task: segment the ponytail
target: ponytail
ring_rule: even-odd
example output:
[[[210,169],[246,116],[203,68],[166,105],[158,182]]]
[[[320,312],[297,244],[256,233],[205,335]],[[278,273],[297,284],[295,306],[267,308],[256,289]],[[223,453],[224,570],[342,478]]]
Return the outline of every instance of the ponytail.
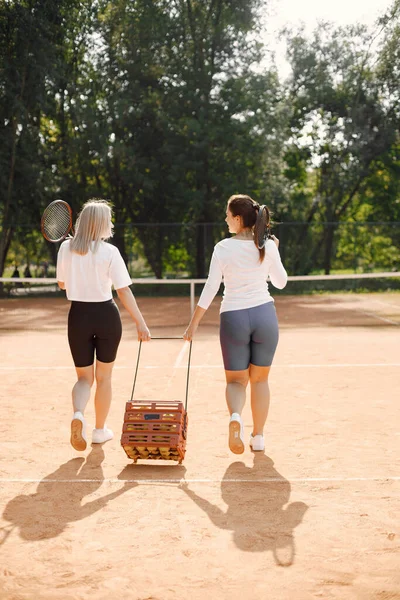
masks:
[[[243,227],[253,230],[254,242],[260,254],[260,262],[262,262],[265,256],[265,245],[266,241],[270,236],[271,214],[267,206],[263,205],[261,206],[250,197],[250,196],[239,194],[230,197],[228,201],[228,207],[234,217],[239,215],[242,219]]]
[[[258,213],[254,227],[254,242],[256,246],[259,251],[260,257],[260,262],[264,261],[265,253],[265,244],[270,235],[270,213],[268,208],[264,205],[260,206],[257,204],[254,206]]]

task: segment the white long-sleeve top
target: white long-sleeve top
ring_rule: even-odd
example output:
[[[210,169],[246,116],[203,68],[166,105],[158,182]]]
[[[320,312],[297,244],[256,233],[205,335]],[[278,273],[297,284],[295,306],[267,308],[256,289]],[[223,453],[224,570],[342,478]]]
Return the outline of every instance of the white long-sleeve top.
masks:
[[[250,308],[274,301],[269,292],[267,280],[268,276],[276,288],[281,289],[285,287],[287,282],[287,273],[281,261],[279,251],[274,241],[270,239],[265,243],[265,255],[264,260],[260,262],[258,249],[252,240],[243,240],[232,237],[221,241],[215,245],[210,265],[208,278],[197,305],[207,310],[218,291],[223,278],[224,284],[224,291],[220,309],[220,312]]]

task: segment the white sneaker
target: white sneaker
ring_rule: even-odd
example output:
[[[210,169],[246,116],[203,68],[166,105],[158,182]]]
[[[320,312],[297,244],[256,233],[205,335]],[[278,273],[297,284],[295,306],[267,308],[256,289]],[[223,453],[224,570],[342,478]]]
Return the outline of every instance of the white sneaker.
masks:
[[[87,448],[86,429],[86,422],[84,417],[81,412],[78,411],[74,413],[73,418],[71,422],[71,435],[70,442],[74,449],[78,451],[83,451]]]
[[[265,447],[264,436],[260,434],[253,436],[251,433],[250,440],[250,447],[251,447],[253,451],[264,451]]]
[[[105,425],[103,429],[93,429],[92,436],[92,443],[103,443],[113,439],[114,435],[112,430],[110,429]]]
[[[244,430],[243,423],[241,417],[238,413],[232,413],[229,424],[229,447],[232,452],[236,454],[240,454],[244,452]]]

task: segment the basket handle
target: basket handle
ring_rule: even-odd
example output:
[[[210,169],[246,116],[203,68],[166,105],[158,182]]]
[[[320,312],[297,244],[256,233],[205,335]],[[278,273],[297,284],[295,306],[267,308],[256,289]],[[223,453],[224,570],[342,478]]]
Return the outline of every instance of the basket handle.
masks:
[[[191,359],[192,345],[192,339],[190,341],[187,372],[186,384],[185,407],[185,411],[187,411],[188,398],[189,384],[189,379]],[[142,340],[140,340],[139,345],[137,360],[131,397],[130,401],[132,402],[137,378],[140,357],[142,344]],[[180,337],[170,337],[153,337],[152,340],[169,340],[174,339],[176,340],[184,338]]]

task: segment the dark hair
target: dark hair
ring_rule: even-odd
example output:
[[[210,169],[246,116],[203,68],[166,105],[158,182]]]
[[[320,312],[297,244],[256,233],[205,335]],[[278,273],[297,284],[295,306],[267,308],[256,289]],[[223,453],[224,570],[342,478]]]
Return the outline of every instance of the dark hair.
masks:
[[[254,242],[260,254],[260,262],[263,261],[265,254],[265,243],[269,235],[269,230],[271,223],[271,215],[269,209],[264,205],[261,206],[248,195],[237,194],[230,197],[228,201],[228,207],[233,216],[241,216],[244,228],[253,228]]]

